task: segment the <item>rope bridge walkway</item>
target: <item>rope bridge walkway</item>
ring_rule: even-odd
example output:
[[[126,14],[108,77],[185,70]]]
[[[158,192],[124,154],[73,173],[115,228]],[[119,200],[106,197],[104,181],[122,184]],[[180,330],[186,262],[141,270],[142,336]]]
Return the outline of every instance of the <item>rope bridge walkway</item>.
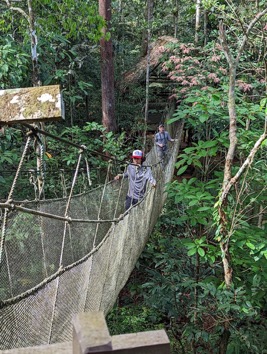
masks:
[[[143,200],[124,213],[124,204],[128,186],[127,180],[109,181],[108,177],[103,185],[78,195],[73,193],[81,161],[84,155],[84,149],[79,149],[77,164],[69,194],[66,198],[18,202],[13,199],[16,185],[31,139],[29,135],[7,199],[0,204],[1,220],[0,229],[1,233],[0,252],[0,350],[68,341],[72,338],[72,319],[78,312],[95,311],[102,311],[106,314],[112,308],[120,291],[128,279],[161,212],[165,200],[164,185],[172,178],[182,130],[178,126],[176,138],[178,138],[170,150],[170,155],[164,170],[158,162],[155,147],[150,151],[144,164],[151,166],[157,185],[155,189],[149,186]],[[111,175],[108,167],[107,176]]]

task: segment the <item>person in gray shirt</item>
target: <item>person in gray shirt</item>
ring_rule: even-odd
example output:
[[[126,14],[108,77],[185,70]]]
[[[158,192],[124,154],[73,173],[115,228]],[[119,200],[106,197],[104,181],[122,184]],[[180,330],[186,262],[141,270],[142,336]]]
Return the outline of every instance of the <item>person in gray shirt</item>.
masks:
[[[158,128],[159,132],[155,134],[155,143],[157,151],[157,153],[162,165],[163,168],[165,164],[167,156],[168,148],[168,141],[172,142],[176,141],[176,139],[172,139],[167,131],[166,132],[163,124],[160,124]]]
[[[132,164],[129,164],[125,173],[116,175],[114,179],[118,180],[121,178],[129,178],[129,186],[125,204],[125,210],[127,210],[132,206],[139,202],[143,198],[146,191],[147,182],[150,182],[153,187],[156,187],[156,182],[152,174],[150,167],[142,165],[143,159],[143,152],[140,150],[134,150],[132,154],[132,160],[133,160]]]

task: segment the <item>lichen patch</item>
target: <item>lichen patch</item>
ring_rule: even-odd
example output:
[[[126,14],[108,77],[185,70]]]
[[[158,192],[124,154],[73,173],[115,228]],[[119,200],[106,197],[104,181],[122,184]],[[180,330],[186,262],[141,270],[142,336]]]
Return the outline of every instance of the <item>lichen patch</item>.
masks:
[[[11,104],[15,104],[19,103],[19,96],[14,96],[10,102]]]
[[[43,102],[41,103],[46,102],[55,102],[55,100],[52,95],[48,93],[46,93],[42,94],[39,98],[38,96],[37,100]]]

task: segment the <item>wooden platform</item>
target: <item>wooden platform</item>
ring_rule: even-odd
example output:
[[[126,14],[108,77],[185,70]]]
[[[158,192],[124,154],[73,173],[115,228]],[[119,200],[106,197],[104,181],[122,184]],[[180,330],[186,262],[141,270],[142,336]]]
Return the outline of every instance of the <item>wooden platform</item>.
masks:
[[[45,346],[22,348],[0,351],[0,354],[32,354],[36,353],[43,354],[86,354],[90,353],[115,354],[170,354],[170,343],[166,333],[164,330],[159,330],[110,336],[103,312],[92,312],[88,313],[81,313],[77,315],[73,322],[73,342],[59,343]]]
[[[1,123],[10,125],[11,124],[27,122],[28,123],[37,122],[52,121],[64,119],[64,107],[62,94],[59,85],[52,85],[50,86],[46,86],[0,90],[0,126]]]

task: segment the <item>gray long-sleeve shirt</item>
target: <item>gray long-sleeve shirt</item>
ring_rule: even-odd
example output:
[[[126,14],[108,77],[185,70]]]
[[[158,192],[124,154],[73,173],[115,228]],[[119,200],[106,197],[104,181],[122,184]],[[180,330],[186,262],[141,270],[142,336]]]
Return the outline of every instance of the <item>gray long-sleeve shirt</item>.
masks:
[[[129,178],[129,187],[127,195],[131,198],[139,200],[143,198],[144,195],[146,190],[146,186],[148,181],[153,185],[156,185],[156,182],[152,174],[151,169],[150,167],[139,165],[130,164],[127,168],[127,171],[123,174],[123,178]]]

